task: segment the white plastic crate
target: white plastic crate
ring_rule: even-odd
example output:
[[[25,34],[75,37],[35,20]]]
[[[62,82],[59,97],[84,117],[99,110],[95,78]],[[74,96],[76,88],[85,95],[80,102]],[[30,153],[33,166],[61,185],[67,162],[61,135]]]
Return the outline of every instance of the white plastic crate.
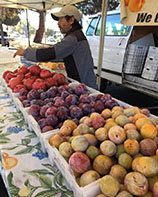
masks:
[[[156,81],[158,80],[158,60],[156,61],[155,59],[151,58],[147,58],[143,71],[141,76],[146,79]]]
[[[158,60],[158,47],[150,46],[149,49],[147,56],[148,57],[150,58],[151,57],[156,60]]]
[[[130,44],[131,45],[128,45],[126,54],[125,56],[124,65],[123,69],[124,73],[131,74],[141,74],[143,67],[145,58],[147,53],[148,47],[146,46]]]
[[[44,143],[48,152],[48,156],[51,163],[53,165],[55,164],[61,172],[65,179],[69,188],[74,192],[74,196],[77,197],[97,197],[95,196],[101,193],[101,191],[99,185],[99,178],[98,180],[91,183],[84,187],[80,187],[77,183],[73,174],[73,172],[70,168],[68,163],[67,162],[62,156],[59,152],[57,148],[51,146],[48,141],[51,136],[54,135],[59,132],[59,130],[57,131],[56,129],[56,132],[48,132],[43,136],[44,138]]]

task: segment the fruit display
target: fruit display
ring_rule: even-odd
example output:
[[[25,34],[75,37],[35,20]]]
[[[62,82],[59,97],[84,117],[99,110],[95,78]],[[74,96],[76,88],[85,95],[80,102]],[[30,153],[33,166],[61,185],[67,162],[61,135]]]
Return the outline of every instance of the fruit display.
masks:
[[[73,191],[76,197],[81,196],[87,196],[96,197],[106,196],[110,197],[117,196],[158,196],[158,118],[151,115],[149,110],[145,109],[141,109],[135,106],[120,106],[118,102],[108,94],[104,94],[97,91],[92,92],[92,90],[83,84],[69,81],[62,73],[52,72],[49,70],[34,65],[28,68],[22,66],[13,71],[6,70],[3,74],[3,78],[7,87],[9,92],[16,97],[22,106],[20,110],[25,112],[25,117],[31,129],[35,130],[39,126],[40,135],[36,133],[45,149],[48,153],[50,160],[54,162],[65,177]],[[49,138],[43,139],[42,135],[48,134]]]
[[[106,104],[109,100],[113,102],[109,105],[109,109],[118,104],[109,94],[102,94],[92,95],[90,90],[83,84],[77,83],[76,85],[72,85],[73,83],[67,81],[66,77],[62,73],[52,72],[48,70],[36,65],[32,65],[31,67],[27,68],[24,66],[19,67],[18,69],[12,72],[8,70],[4,72],[3,77],[6,82],[13,92],[14,93],[18,93],[18,97],[22,104],[24,108],[29,108],[28,113],[33,116],[40,126],[41,132],[45,132],[54,129],[60,128],[63,122],[67,119],[72,119],[78,123],[79,119],[84,116],[89,116],[93,112],[100,112],[104,109]],[[93,121],[96,127],[98,127],[103,124],[104,118],[95,118]],[[98,122],[97,124],[94,122]]]
[[[101,113],[97,112],[92,112],[89,116],[85,116],[80,119],[78,123],[76,123],[72,120],[65,120],[62,127],[59,129],[59,133],[49,137],[48,141],[52,148],[53,149],[57,149],[59,154],[64,158],[72,171],[79,188],[83,188],[95,181],[101,191],[97,196],[106,196],[110,197],[119,196],[155,196],[157,193],[158,177],[158,143],[157,139],[158,135],[158,121],[157,117],[153,117],[147,109],[140,109],[134,106],[129,107],[115,106],[111,109],[104,109]],[[59,136],[62,134],[62,141]],[[66,149],[66,143],[68,146]],[[57,139],[56,136],[60,138]]]

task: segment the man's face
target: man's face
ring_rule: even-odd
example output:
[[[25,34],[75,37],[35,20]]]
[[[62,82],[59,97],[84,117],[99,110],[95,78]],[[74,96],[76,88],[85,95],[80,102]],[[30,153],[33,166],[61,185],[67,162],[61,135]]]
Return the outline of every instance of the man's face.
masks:
[[[68,22],[65,17],[60,17],[58,21],[58,25],[60,30],[62,34],[66,34],[72,27],[72,24],[74,20],[73,16]]]

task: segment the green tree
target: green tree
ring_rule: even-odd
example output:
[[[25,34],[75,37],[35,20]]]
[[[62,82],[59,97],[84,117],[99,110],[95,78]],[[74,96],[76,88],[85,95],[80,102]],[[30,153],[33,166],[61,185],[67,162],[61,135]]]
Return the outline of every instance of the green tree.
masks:
[[[98,13],[96,12],[101,12],[102,8],[102,0],[85,0],[85,1],[75,4],[80,10],[84,15],[90,15]],[[108,0],[108,10],[111,10],[115,9],[119,6],[120,2],[120,0]]]
[[[48,28],[47,29],[45,33],[47,37],[52,36],[53,36],[57,33],[53,30]]]

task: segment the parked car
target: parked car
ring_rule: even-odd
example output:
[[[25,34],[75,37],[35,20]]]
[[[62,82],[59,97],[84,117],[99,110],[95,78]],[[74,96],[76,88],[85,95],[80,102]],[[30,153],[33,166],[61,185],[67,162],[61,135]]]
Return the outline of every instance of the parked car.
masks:
[[[56,41],[54,37],[50,37],[49,40],[50,42],[55,43],[56,43]]]
[[[6,46],[10,47],[9,46],[9,42],[7,32],[3,32],[4,40],[5,47]],[[2,40],[1,31],[0,34],[0,44],[2,44]]]

